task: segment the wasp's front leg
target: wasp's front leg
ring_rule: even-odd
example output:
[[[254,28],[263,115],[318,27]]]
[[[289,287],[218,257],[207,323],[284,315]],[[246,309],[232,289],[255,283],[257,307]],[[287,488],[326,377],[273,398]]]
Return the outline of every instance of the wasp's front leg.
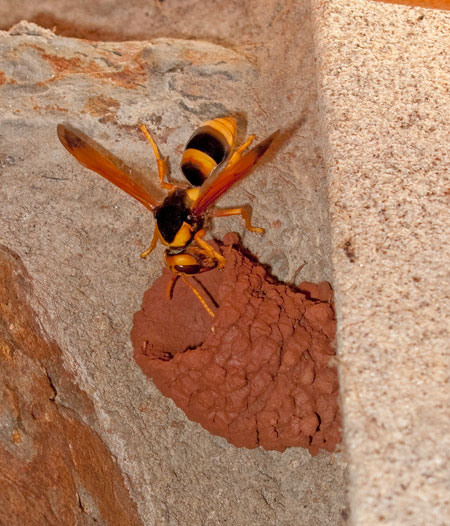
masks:
[[[160,154],[159,149],[151,135],[144,124],[139,127],[152,147],[157,164],[158,168],[158,174],[159,182],[161,187],[168,190],[172,190],[176,185],[164,181],[166,176],[167,168],[165,159],[162,158]]]
[[[145,251],[141,253],[140,257],[144,259],[153,251],[156,246],[158,239],[158,231],[156,227],[155,229],[151,243],[149,247]]]
[[[225,258],[220,254],[208,243],[203,239],[206,233],[206,229],[201,229],[194,235],[194,239],[201,248],[211,257],[218,261],[218,268],[223,268],[225,264]]]

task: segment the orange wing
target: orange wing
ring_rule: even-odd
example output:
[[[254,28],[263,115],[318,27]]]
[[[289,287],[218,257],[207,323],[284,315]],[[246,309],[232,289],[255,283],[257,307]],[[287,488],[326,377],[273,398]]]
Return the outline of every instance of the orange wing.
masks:
[[[192,213],[197,216],[201,215],[221,196],[234,184],[248,175],[257,162],[265,153],[275,138],[279,134],[278,130],[258,144],[244,155],[234,164],[216,173],[209,176],[200,188],[199,196],[192,207]]]
[[[59,124],[57,128],[58,137],[65,148],[83,165],[89,169],[95,171],[131,196],[135,198],[147,208],[152,211],[160,204],[157,198],[159,193],[156,188],[152,186],[141,173],[129,167],[117,157],[80,131],[67,124]]]

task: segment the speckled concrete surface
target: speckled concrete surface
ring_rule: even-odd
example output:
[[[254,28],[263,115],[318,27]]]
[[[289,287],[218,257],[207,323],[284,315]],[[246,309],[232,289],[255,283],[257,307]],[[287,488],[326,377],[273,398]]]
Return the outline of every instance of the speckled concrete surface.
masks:
[[[394,526],[448,525],[450,521],[450,423],[449,412],[450,226],[449,215],[450,121],[449,76],[450,13],[369,2],[334,1],[315,1],[316,42],[323,131],[323,145],[329,170],[334,276],[337,306],[341,388],[345,441],[349,462],[351,523],[357,526],[387,525]]]

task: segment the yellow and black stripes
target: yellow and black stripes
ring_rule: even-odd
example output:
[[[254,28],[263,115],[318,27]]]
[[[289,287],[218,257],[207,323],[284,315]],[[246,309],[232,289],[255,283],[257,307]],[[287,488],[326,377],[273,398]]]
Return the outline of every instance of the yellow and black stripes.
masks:
[[[200,186],[215,168],[215,167],[223,162],[228,158],[234,147],[236,132],[236,120],[232,117],[226,117],[212,120],[205,123],[198,129],[194,133],[190,138],[186,146],[181,162],[181,168],[186,179],[194,186]]]

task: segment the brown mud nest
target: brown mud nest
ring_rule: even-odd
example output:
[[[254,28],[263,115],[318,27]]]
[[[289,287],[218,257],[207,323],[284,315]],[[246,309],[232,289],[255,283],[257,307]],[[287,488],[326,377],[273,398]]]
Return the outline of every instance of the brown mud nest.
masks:
[[[176,283],[172,301],[167,298],[167,287],[172,274],[166,271],[144,295],[142,309],[135,314],[132,334],[135,360],[165,396],[172,398],[191,420],[199,423],[210,432],[223,437],[236,446],[283,451],[288,447],[299,446],[306,448],[314,455],[322,448],[333,452],[340,441],[340,421],[337,370],[328,363],[334,355],[335,317],[332,305],[332,290],[328,283],[315,284],[304,282],[297,288],[278,282],[257,262],[242,250],[237,234],[228,234],[223,240],[222,251],[226,258],[225,268],[204,273],[197,278],[190,278],[210,305],[218,304],[213,320],[187,285],[180,280]]]

